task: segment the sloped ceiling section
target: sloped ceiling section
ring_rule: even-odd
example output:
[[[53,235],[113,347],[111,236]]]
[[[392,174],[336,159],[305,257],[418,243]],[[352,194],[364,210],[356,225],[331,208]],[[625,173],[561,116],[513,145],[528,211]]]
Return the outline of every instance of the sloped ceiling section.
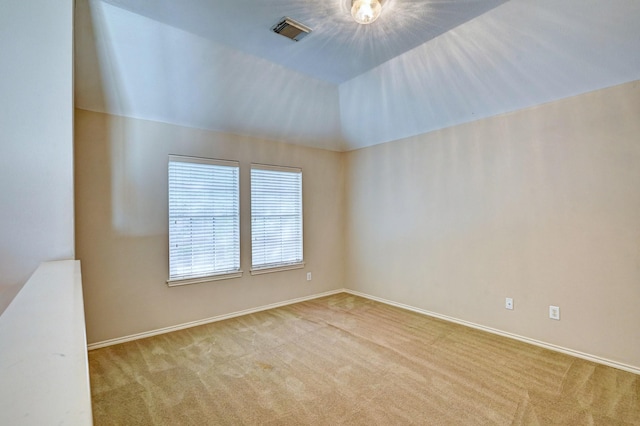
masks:
[[[76,5],[76,106],[83,109],[195,127],[286,141],[333,150],[345,149],[340,129],[338,89],[336,85],[312,78],[269,61],[230,48],[224,45],[133,13],[104,2],[79,0]]]
[[[509,0],[387,0],[381,19],[370,26],[359,26],[350,20],[346,0],[327,1],[191,0],[77,0],[76,5],[76,106],[83,109],[248,135],[340,151],[361,148],[606,87],[640,79],[640,3],[636,0]],[[268,27],[286,14],[314,27],[314,32],[298,44],[269,32]]]
[[[340,108],[343,135],[350,150],[407,137],[616,85],[640,79],[640,1],[632,0],[601,1],[597,0],[511,0],[505,4],[340,86]]]

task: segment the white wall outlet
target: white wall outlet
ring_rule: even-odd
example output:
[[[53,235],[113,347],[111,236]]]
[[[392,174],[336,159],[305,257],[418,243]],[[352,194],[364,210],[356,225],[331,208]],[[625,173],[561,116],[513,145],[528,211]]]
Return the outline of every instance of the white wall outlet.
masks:
[[[549,308],[549,318],[552,319],[556,320],[560,320],[560,308],[557,306],[550,305]]]
[[[513,310],[514,307],[513,303],[513,299],[511,298],[506,298],[505,301],[505,308],[509,310]]]
[[[312,277],[312,273],[311,272],[307,272],[307,273],[306,277],[307,281],[311,281]]]

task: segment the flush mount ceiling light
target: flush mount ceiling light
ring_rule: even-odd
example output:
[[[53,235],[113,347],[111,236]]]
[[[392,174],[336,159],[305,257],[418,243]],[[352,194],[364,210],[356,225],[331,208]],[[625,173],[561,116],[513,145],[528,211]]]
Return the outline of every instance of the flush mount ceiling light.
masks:
[[[379,17],[382,8],[380,0],[352,0],[351,6],[351,13],[355,21],[361,24],[369,24],[375,21]]]

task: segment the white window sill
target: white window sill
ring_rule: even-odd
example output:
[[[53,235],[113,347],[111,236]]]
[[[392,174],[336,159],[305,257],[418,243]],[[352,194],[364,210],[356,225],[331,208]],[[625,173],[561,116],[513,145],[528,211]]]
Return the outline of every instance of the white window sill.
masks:
[[[250,271],[251,275],[257,275],[271,273],[284,271],[305,268],[305,261],[302,262],[289,264],[273,266],[266,267],[260,268],[252,268]]]
[[[238,278],[242,277],[244,271],[235,271],[233,272],[223,273],[204,277],[200,277],[188,279],[181,279],[167,280],[167,285],[170,287],[180,286],[194,284],[202,283],[221,280],[229,279]]]

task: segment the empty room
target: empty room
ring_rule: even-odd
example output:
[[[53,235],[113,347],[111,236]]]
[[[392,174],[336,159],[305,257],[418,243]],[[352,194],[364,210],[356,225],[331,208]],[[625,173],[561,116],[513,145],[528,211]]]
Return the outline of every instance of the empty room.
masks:
[[[603,424],[640,424],[640,2],[633,0],[274,0],[61,0],[7,0],[0,8],[1,139],[5,154],[1,160],[0,253],[0,425],[192,425]]]

